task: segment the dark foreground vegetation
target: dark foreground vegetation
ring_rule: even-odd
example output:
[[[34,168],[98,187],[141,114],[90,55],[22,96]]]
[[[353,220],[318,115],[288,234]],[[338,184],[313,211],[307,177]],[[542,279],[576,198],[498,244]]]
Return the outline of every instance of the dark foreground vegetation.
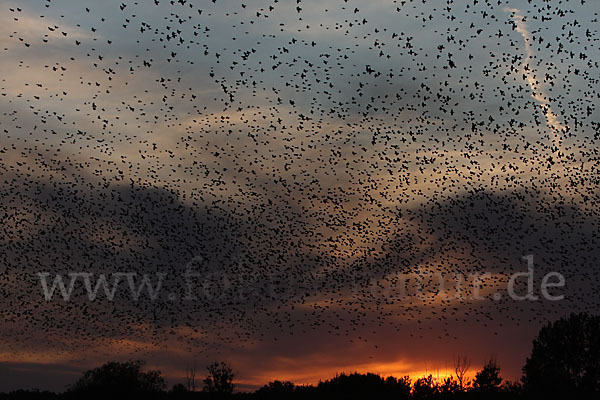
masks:
[[[600,399],[600,317],[586,314],[572,314],[569,318],[564,318],[543,327],[534,341],[532,353],[526,361],[521,382],[504,382],[500,372],[500,368],[492,358],[471,380],[466,379],[470,363],[466,357],[457,358],[455,365],[455,375],[439,381],[430,376],[420,378],[413,381],[410,377],[384,377],[374,374],[341,374],[315,385],[297,386],[290,382],[273,381],[254,392],[235,392],[234,371],[225,363],[214,363],[208,366],[206,377],[196,383],[195,370],[190,370],[184,383],[176,384],[169,390],[159,371],[146,371],[142,361],[111,362],[86,372],[63,393],[58,393],[22,390],[0,395],[0,399],[105,399],[126,397],[140,399],[220,399],[259,400],[292,399],[296,400],[321,399],[393,399],[398,400],[407,399],[484,399],[488,400],[519,399]]]

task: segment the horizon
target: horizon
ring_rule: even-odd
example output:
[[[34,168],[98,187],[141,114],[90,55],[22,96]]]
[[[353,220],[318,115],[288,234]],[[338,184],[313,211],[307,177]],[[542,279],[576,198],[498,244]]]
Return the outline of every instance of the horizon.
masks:
[[[323,375],[319,377],[317,381],[296,381],[282,377],[272,377],[262,383],[250,383],[241,381],[235,377],[233,381],[235,385],[234,392],[253,392],[272,382],[278,381],[283,382],[290,382],[297,386],[315,386],[322,382],[342,375],[361,374],[374,374],[383,378],[392,377],[400,378],[407,377],[413,382],[420,378],[425,378],[431,375],[435,382],[441,383],[446,378],[456,378],[456,374],[449,366],[446,371],[441,375],[439,370],[430,371],[426,370],[411,374],[411,373],[392,374],[392,371],[383,373],[372,370],[337,371],[329,376]],[[155,370],[160,371],[162,376],[166,379],[168,389],[177,384],[185,384],[186,374],[190,371],[181,371],[175,375],[166,375],[155,366],[144,363],[145,370]],[[57,393],[62,393],[75,383],[81,376],[84,371],[77,373],[73,373],[73,381],[66,385],[59,388],[41,388],[33,386],[29,387],[25,385],[18,385],[13,389],[4,390],[4,392],[10,392],[14,390],[46,390]],[[485,363],[479,366],[470,363],[465,378],[469,385],[475,378],[476,373],[481,370]],[[199,373],[199,378],[205,377],[206,373],[205,368],[197,368],[196,373]],[[505,382],[518,382],[520,378],[516,380],[506,379],[501,370],[500,373]],[[235,369],[234,372],[235,376],[237,376]]]

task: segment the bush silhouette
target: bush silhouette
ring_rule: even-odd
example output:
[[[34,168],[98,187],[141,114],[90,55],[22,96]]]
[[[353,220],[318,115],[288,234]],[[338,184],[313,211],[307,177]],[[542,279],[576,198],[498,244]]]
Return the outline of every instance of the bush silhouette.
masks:
[[[528,396],[539,398],[600,398],[600,317],[581,313],[571,315],[543,327],[533,342],[533,350],[523,369],[524,374],[523,379],[524,388]]]

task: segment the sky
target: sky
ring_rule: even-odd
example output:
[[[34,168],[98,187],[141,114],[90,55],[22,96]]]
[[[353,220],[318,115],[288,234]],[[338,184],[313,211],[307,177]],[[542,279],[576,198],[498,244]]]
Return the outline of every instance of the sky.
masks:
[[[233,365],[239,390],[255,388],[275,379],[312,384],[343,372],[444,377],[453,373],[454,359],[465,354],[471,361],[471,375],[491,357],[498,359],[504,379],[517,380],[537,331],[546,323],[575,311],[598,312],[599,124],[597,1],[355,1],[109,1],[25,0],[0,4],[0,175],[0,314],[0,391],[34,387],[62,391],[85,370],[111,360],[145,359],[149,368],[160,369],[170,384],[183,382],[188,368],[202,369],[216,359]],[[532,255],[534,299],[515,300],[507,290],[512,275],[529,271],[527,256]],[[92,288],[101,274],[110,282],[120,276],[113,299],[101,292],[89,299],[85,276]],[[70,299],[44,296],[57,274],[74,285]],[[552,300],[540,291],[546,273],[559,272],[566,284],[551,288]],[[145,273],[158,292],[131,295],[128,284],[139,285]],[[515,291],[522,296],[529,282],[521,275]]]

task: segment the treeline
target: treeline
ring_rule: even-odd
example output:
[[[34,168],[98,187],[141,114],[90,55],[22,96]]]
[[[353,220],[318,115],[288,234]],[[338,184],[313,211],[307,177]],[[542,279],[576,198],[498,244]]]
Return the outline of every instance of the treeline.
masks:
[[[522,385],[501,382],[500,369],[492,359],[476,375],[473,381],[462,384],[456,378],[451,377],[438,381],[430,375],[413,381],[408,376],[397,378],[392,376],[386,377],[371,373],[341,374],[315,385],[296,385],[291,382],[273,381],[253,392],[234,392],[234,375],[230,367],[224,363],[216,363],[209,366],[207,375],[202,382],[202,388],[197,390],[191,389],[192,382],[188,379],[186,384],[176,384],[168,391],[164,380],[157,371],[141,371],[142,362],[138,361],[123,363],[111,362],[88,372],[64,393],[58,394],[48,392],[20,391],[0,395],[0,399],[101,399],[132,396],[143,399],[250,400],[269,400],[292,399],[296,400],[323,399],[383,399],[387,400],[434,399],[522,399]]]
[[[355,373],[351,374],[342,374],[313,386],[295,386],[289,382],[272,382],[258,390],[247,398],[261,400],[290,399],[304,400],[313,399],[381,399],[386,400],[433,399],[447,400],[454,399],[523,399],[523,385],[510,383],[502,383],[502,379],[499,374],[500,369],[494,361],[490,361],[477,374],[475,379],[465,385],[461,385],[455,377],[449,377],[438,381],[431,375],[414,380],[407,376],[400,378],[392,377],[383,377],[379,375],[370,373],[364,374]]]
[[[258,400],[339,400],[379,399],[388,400],[418,400],[423,399],[458,400],[579,399],[600,399],[600,317],[582,313],[574,314],[544,326],[533,343],[533,349],[523,368],[523,376],[520,382],[503,382],[498,364],[491,358],[471,380],[466,379],[470,363],[466,357],[456,359],[454,375],[440,380],[434,379],[431,375],[413,380],[409,377],[384,377],[370,373],[341,374],[315,385],[296,385],[291,382],[273,381],[253,392],[235,392],[235,374],[229,365],[222,362],[209,365],[204,378],[197,382],[195,369],[189,369],[183,383],[178,383],[168,389],[160,371],[145,370],[143,361],[111,362],[87,371],[64,392],[59,394],[47,392],[21,390],[0,395],[0,399],[58,399],[62,400],[81,399],[105,399],[130,397],[137,399]]]

